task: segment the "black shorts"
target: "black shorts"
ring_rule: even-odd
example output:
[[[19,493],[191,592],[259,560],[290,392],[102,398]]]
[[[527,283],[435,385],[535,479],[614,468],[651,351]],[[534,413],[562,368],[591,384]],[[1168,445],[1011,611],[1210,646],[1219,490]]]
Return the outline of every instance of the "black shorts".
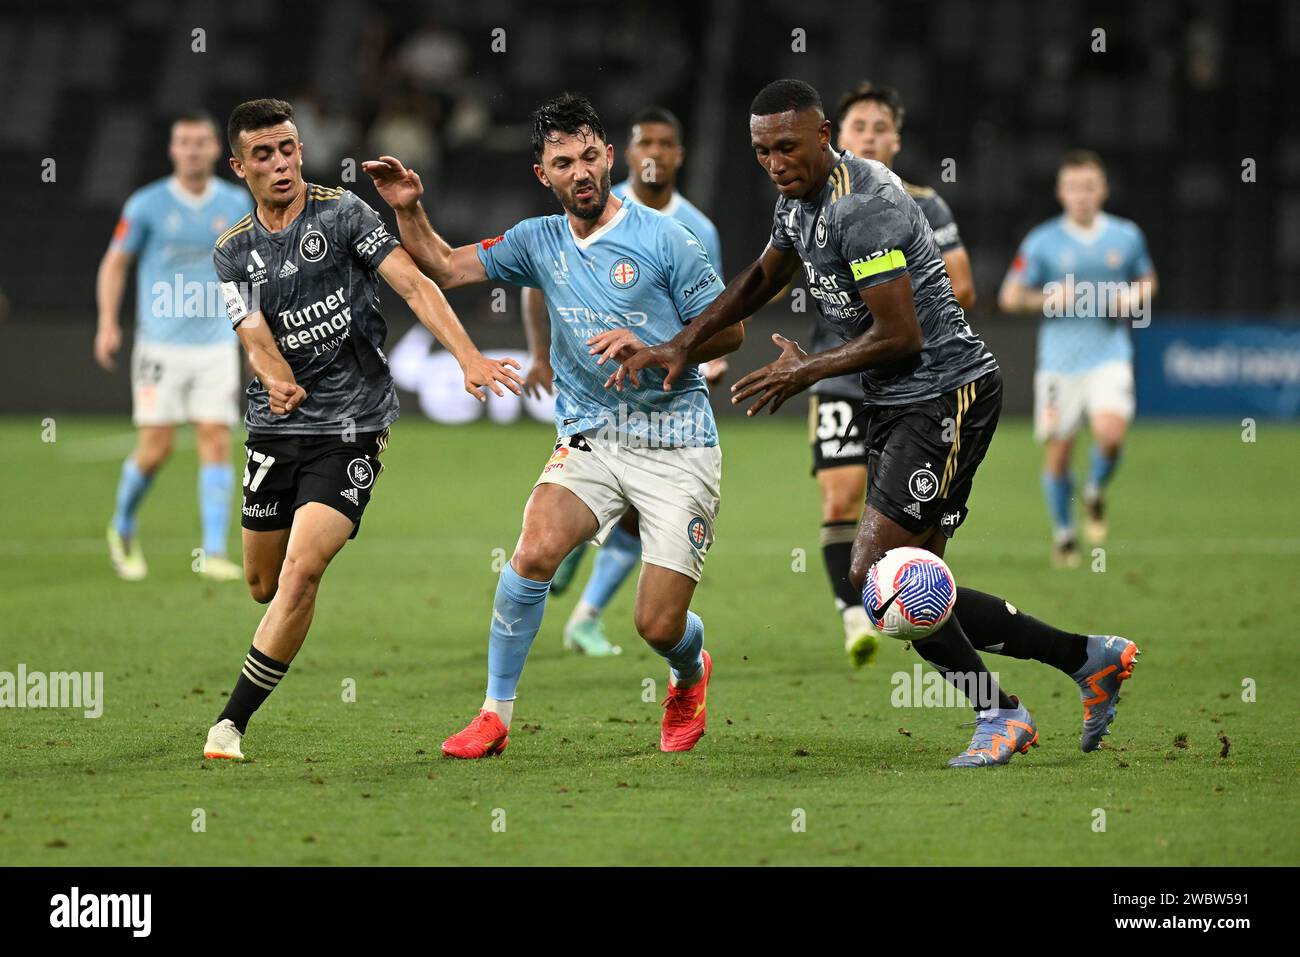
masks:
[[[862,400],[813,394],[810,403],[809,431],[813,459],[812,474],[831,468],[850,465],[865,466],[867,462],[867,450],[859,426],[864,408]]]
[[[389,432],[387,428],[379,432],[357,433],[350,443],[338,435],[277,435],[272,433],[250,434],[246,442],[247,462],[243,478],[242,527],[254,531],[271,531],[290,527],[297,508],[308,502],[323,503],[346,515],[355,525],[350,538],[355,538],[375,483],[384,468],[378,459],[388,443]]]
[[[984,456],[995,432],[1002,405],[1002,378],[996,369],[954,391],[929,400],[901,406],[871,406],[864,415],[867,436],[869,480],[866,503],[916,535],[937,527],[950,539],[967,515],[966,505],[976,470]]]

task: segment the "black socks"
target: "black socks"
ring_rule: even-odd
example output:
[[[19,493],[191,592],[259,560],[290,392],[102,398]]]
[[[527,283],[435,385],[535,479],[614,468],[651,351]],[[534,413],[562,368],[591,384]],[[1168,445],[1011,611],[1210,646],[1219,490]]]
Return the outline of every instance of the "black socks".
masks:
[[[928,662],[944,675],[946,680],[969,698],[977,711],[989,710],[994,708],[1013,709],[1017,706],[997,683],[980,658],[954,613],[944,625],[926,638],[913,642],[912,647]]]
[[[1072,675],[1084,666],[1087,656],[1087,636],[1065,632],[1017,610],[1003,599],[972,589],[958,586],[954,613],[974,648],[1023,659],[1039,660]]]
[[[849,583],[852,548],[858,525],[857,521],[824,522],[821,531],[822,554],[832,590],[841,608],[862,604],[861,594]]]
[[[250,646],[239,677],[223,711],[217,720],[230,719],[241,734],[245,733],[248,721],[269,695],[286,673],[289,665],[276,661]]]

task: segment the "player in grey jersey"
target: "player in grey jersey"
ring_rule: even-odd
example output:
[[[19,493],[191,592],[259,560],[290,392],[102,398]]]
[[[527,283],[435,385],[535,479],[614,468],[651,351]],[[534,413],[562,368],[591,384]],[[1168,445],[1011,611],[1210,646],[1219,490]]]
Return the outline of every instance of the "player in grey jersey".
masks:
[[[814,356],[775,333],[780,359],[740,379],[732,388],[734,403],[757,397],[747,414],[775,410],[792,396],[829,377],[860,370],[867,405],[868,491],[852,554],[851,581],[860,590],[871,566],[893,547],[924,547],[940,555],[964,519],[973,477],[991,439],[1001,408],[1001,382],[996,360],[966,324],[927,221],[898,178],[882,164],[835,151],[818,93],[802,80],[778,80],[763,88],[751,104],[750,131],[756,157],[779,192],[770,242],[759,258],[732,280],[722,294],[674,338],[625,358],[614,378],[618,384],[652,365],[666,368],[666,388],[685,370],[690,347],[752,314],[787,284],[802,262],[810,292],[844,344]],[[1045,662],[1070,675],[1079,687],[1085,713],[1081,750],[1095,751],[1113,718],[1121,682],[1130,676],[1138,646],[1119,636],[1070,634],[1022,613],[1000,598],[960,586],[949,622],[911,646],[971,699],[977,712],[976,731],[967,750],[948,761],[954,767],[1000,766],[1038,742],[1035,721],[1020,701],[1000,688],[974,648]],[[896,596],[869,594],[862,601],[875,622]]]
[[[233,170],[248,186],[257,206],[217,239],[214,261],[228,313],[256,376],[247,390],[248,465],[244,471],[243,540],[245,576],[255,601],[268,605],[225,707],[209,732],[204,757],[242,759],[242,737],[251,716],[281,680],[306,637],[322,575],[336,553],[356,532],[382,466],[379,461],[399,405],[382,347],[387,329],[378,308],[378,274],[403,297],[419,321],[438,337],[461,364],[466,390],[485,402],[484,386],[500,396],[502,383],[518,395],[522,381],[513,360],[491,361],[478,352],[436,285],[425,277],[369,205],[348,191],[305,183],[301,171],[302,148],[289,103],[265,98],[243,103],[232,112],[227,129]]]
[[[824,563],[845,634],[845,649],[855,669],[873,661],[880,639],[849,579],[852,544],[860,517],[867,483],[867,450],[859,422],[864,400],[859,374],[854,373],[821,380],[811,387],[809,426],[814,474],[818,482],[822,507],[821,544]],[[900,148],[905,109],[896,90],[864,82],[843,94],[837,108],[838,148],[864,159],[876,160],[891,168]],[[970,262],[951,209],[933,189],[904,182],[903,187],[920,208],[933,233],[957,301],[965,311],[974,304],[975,294]],[[817,314],[814,321],[809,352],[817,353],[842,344],[834,328]]]

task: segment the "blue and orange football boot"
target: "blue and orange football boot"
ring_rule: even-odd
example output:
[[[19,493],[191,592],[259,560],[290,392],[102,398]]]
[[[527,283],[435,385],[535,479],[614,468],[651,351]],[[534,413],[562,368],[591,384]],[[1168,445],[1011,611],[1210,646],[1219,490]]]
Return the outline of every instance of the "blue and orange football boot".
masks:
[[[477,759],[501,754],[508,745],[508,729],[494,712],[481,710],[465,729],[445,740],[441,747],[443,756],[464,759]]]
[[[968,749],[948,762],[949,767],[982,767],[1008,764],[1015,752],[1026,753],[1030,747],[1039,745],[1036,726],[1031,715],[1018,698],[1012,696],[1011,700],[1017,706],[1013,709],[992,709],[978,712],[975,733]]]
[[[712,669],[712,660],[708,651],[702,651],[703,674],[699,681],[685,690],[671,683],[668,695],[662,704],[665,710],[662,720],[660,750],[666,752],[690,751],[705,732],[707,691]]]
[[[1088,640],[1088,656],[1083,666],[1071,676],[1080,686],[1084,716],[1080,747],[1083,752],[1090,752],[1099,748],[1103,737],[1109,734],[1109,727],[1115,719],[1121,684],[1130,677],[1140,651],[1134,642],[1119,636],[1089,635]]]

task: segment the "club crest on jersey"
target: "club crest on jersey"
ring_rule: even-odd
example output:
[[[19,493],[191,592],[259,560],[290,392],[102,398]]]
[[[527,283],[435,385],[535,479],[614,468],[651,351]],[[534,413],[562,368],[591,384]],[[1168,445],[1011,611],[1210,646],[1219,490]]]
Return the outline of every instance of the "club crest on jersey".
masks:
[[[817,248],[825,248],[828,238],[828,230],[824,216],[819,216],[815,228],[814,237]]]
[[[614,264],[610,272],[610,280],[615,287],[623,289],[629,288],[635,285],[639,278],[639,268],[635,261],[624,256]]]
[[[372,485],[374,478],[373,469],[368,460],[361,458],[355,458],[348,464],[348,477],[352,484],[359,489],[367,489]]]
[[[313,229],[304,234],[300,242],[300,255],[305,261],[314,263],[322,260],[329,248],[325,237],[319,230]]]
[[[702,549],[706,543],[707,537],[707,527],[703,519],[699,517],[693,517],[688,526],[687,533],[691,545],[697,549]]]
[[[938,490],[938,480],[934,473],[928,468],[921,468],[913,472],[909,479],[908,484],[909,491],[915,499],[921,502],[928,502],[934,498]]]

